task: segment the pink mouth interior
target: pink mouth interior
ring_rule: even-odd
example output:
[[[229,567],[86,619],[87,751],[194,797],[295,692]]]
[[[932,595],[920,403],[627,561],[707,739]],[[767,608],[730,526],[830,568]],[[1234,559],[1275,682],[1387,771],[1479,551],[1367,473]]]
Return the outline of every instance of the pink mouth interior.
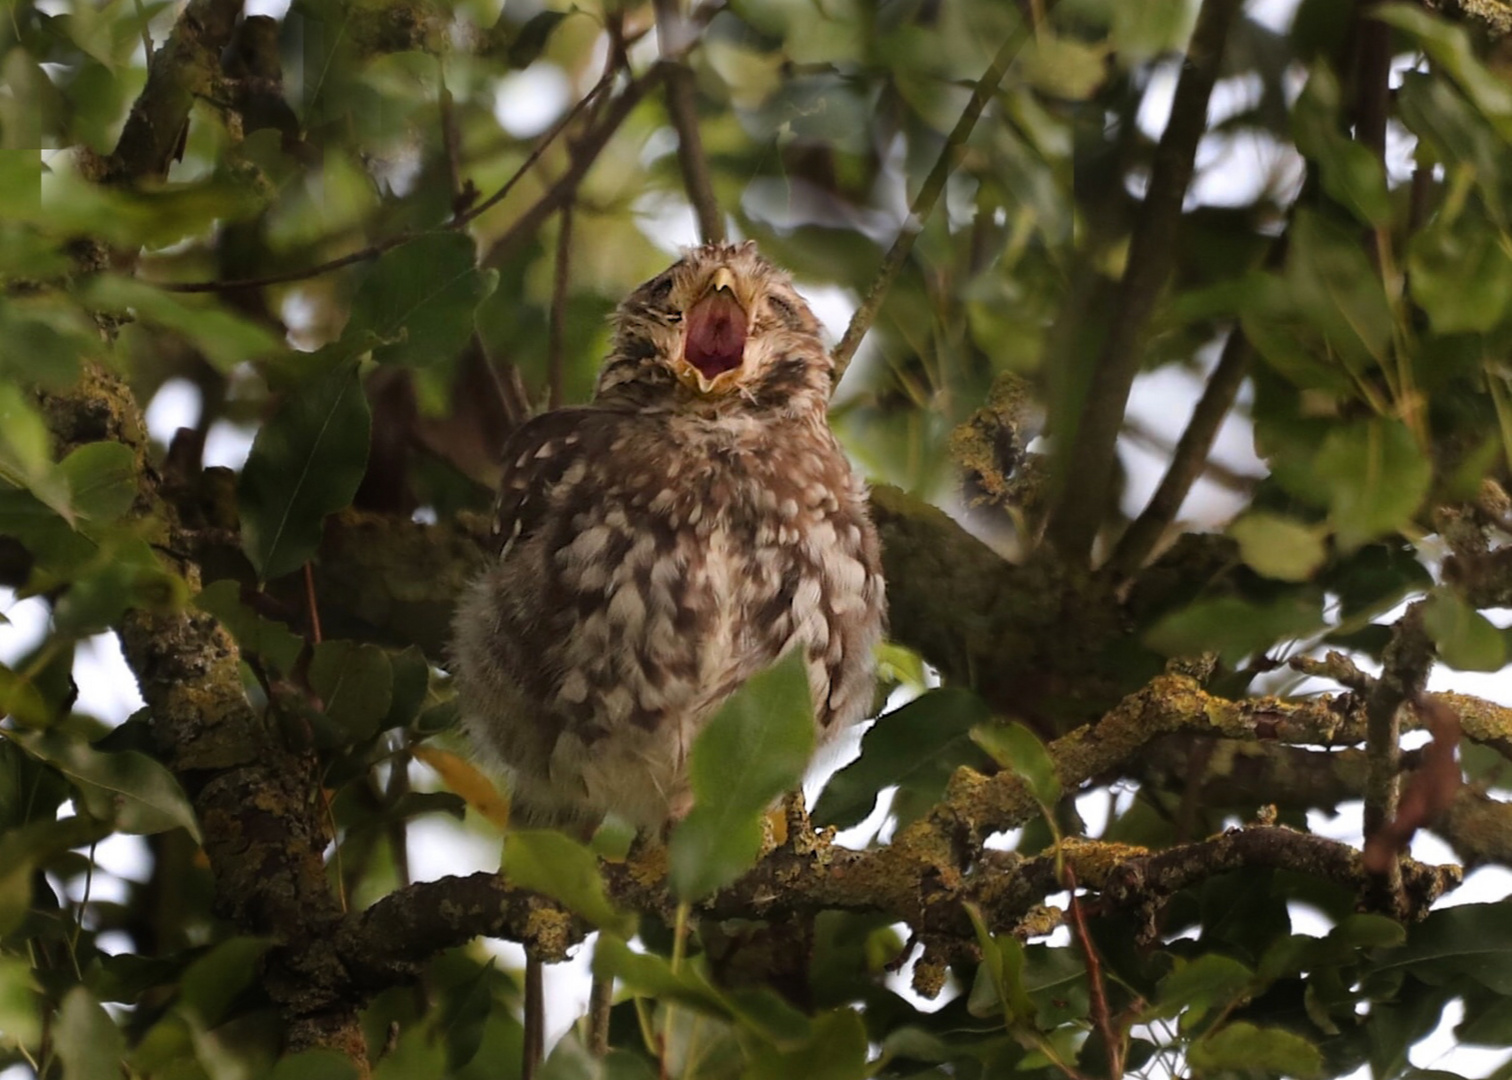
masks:
[[[693,305],[686,315],[685,359],[707,379],[741,366],[746,339],[746,313],[729,292],[719,291],[707,296]]]

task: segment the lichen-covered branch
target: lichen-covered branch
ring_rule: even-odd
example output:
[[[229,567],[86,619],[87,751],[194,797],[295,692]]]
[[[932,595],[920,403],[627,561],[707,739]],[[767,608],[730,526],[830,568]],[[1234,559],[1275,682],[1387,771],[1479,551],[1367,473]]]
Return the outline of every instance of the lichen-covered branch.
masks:
[[[236,644],[212,617],[192,608],[128,611],[119,627],[123,650],[149,709],[153,735],[162,759],[173,770],[193,802],[215,883],[217,910],[246,933],[272,936],[278,943],[262,976],[267,993],[283,1009],[291,1048],[328,1047],[346,1054],[366,1075],[366,1048],[355,1004],[329,992],[345,978],[332,936],[343,915],[328,885],[322,856],[329,839],[321,793],[319,762],[311,749],[290,745],[271,718],[257,714],[244,694]],[[128,388],[114,375],[92,365],[72,391],[43,399],[47,417],[63,450],[76,443],[109,438],[129,446],[145,464],[146,438],[140,414]],[[188,547],[176,534],[176,509],[160,496],[153,470],[142,466],[136,513],[144,527],[156,531],[161,551],[180,551]],[[199,568],[191,559],[164,557],[193,590],[199,586]]]
[[[150,58],[146,85],[134,104],[112,154],[102,162],[98,179],[115,185],[165,175],[181,144],[195,97],[208,94],[219,72],[221,54],[229,42],[242,8],[241,0],[189,0],[165,45]]]

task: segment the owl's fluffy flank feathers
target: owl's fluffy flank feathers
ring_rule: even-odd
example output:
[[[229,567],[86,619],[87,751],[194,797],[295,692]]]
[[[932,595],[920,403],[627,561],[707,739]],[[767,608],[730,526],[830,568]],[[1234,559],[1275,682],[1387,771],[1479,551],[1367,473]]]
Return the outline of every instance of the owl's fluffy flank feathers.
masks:
[[[737,687],[794,647],[804,650],[820,739],[863,717],[872,697],[871,653],[882,632],[884,602],[877,539],[866,512],[864,493],[825,423],[831,364],[812,314],[784,275],[747,245],[701,247],[627,297],[617,313],[614,342],[592,405],[547,413],[520,427],[506,448],[497,527],[502,547],[498,561],[467,591],[456,620],[455,666],[467,730],[480,751],[510,772],[516,811],[541,822],[590,824],[612,812],[653,831],[688,809],[687,755],[699,730]]]

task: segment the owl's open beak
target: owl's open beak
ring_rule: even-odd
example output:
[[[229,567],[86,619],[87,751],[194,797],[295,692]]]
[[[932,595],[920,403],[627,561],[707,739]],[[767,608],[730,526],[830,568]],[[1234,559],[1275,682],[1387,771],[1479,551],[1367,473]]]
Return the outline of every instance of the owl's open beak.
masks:
[[[707,293],[686,311],[684,347],[678,373],[685,383],[703,393],[727,386],[735,380],[722,377],[739,370],[742,364],[748,331],[748,315],[734,292],[735,278],[729,268],[721,267],[715,272]]]

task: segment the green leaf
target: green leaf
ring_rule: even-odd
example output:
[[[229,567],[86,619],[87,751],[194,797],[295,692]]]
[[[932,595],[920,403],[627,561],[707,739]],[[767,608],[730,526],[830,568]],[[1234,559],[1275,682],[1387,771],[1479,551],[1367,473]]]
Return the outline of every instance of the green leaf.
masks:
[[[41,1008],[42,1000],[40,991],[29,964],[15,957],[0,955],[0,1047],[36,1047],[42,1036]]]
[[[185,794],[172,774],[159,762],[138,751],[105,752],[95,749],[81,736],[54,727],[41,732],[16,732],[11,736],[29,752],[55,767],[75,784],[88,813],[126,833],[151,834],[182,827],[198,842],[200,838],[199,826]]]
[[[1185,1013],[1184,1027],[1198,1022],[1211,1009],[1224,1007],[1246,996],[1254,980],[1254,973],[1240,962],[1219,954],[1206,954],[1184,963],[1178,961],[1178,966],[1160,982],[1156,1004],[1141,1015],[1145,1021],[1175,1017]]]
[[[57,1054],[63,1060],[63,1080],[100,1080],[123,1075],[122,1064],[126,1049],[124,1036],[107,1012],[84,986],[76,985],[64,996],[53,1038]]]
[[[1298,151],[1319,163],[1323,188],[1335,201],[1349,208],[1365,223],[1384,228],[1391,224],[1392,210],[1383,164],[1364,144],[1345,135],[1339,121],[1340,89],[1336,78],[1327,66],[1319,64],[1312,69],[1307,83],[1293,110],[1293,131]]]
[[[311,1049],[280,1058],[267,1080],[357,1080],[358,1074],[356,1066],[351,1057],[333,1049]]]
[[[71,585],[54,607],[54,627],[62,635],[81,637],[105,630],[117,622],[126,609],[133,608],[164,612],[178,610],[187,599],[187,585],[182,578],[166,569],[148,543],[137,535],[118,533],[98,549],[86,565],[74,570]]]
[[[476,269],[474,241],[465,234],[448,232],[423,236],[383,254],[354,297],[351,316],[342,336],[342,343],[359,349],[374,337],[382,343],[373,348],[373,357],[380,362],[424,366],[450,360],[463,346],[473,333],[475,309],[497,286],[497,272]]]
[[[868,1037],[861,1015],[852,1009],[842,1008],[819,1016],[812,1021],[810,1038],[803,1046],[789,1051],[770,1046],[757,1048],[747,1075],[755,1080],[794,1080],[799,1077],[809,1080],[861,1080],[871,1074],[868,1064]]]
[[[1498,671],[1507,663],[1506,643],[1500,631],[1482,615],[1449,590],[1436,589],[1428,596],[1423,609],[1424,628],[1436,645],[1440,658],[1451,667],[1467,671]]]
[[[1027,784],[1036,801],[1045,807],[1053,806],[1060,799],[1061,787],[1055,763],[1038,737],[1022,723],[1014,722],[1007,724],[981,724],[972,729],[971,736],[1000,766],[1011,770]]]
[[[1330,517],[1341,547],[1350,551],[1377,537],[1406,528],[1427,496],[1433,469],[1404,424],[1379,417],[1339,427],[1328,435],[1314,461],[1314,473],[1330,492]]]
[[[0,381],[0,479],[14,487],[28,489],[40,500],[66,519],[70,518],[67,485],[55,472],[52,459],[52,441],[45,423],[30,399],[17,384]]]
[[[304,645],[304,639],[289,630],[285,624],[261,616],[241,601],[241,585],[233,579],[222,579],[206,586],[194,599],[195,606],[213,616],[230,632],[243,652],[264,659],[279,674],[290,675]]]
[[[731,882],[754,864],[760,852],[762,818],[776,798],[799,785],[814,748],[813,708],[802,650],[793,650],[773,667],[754,677],[734,693],[695,740],[690,759],[690,777],[695,800],[693,811],[676,827],[669,845],[670,879],[679,898],[697,900]]]
[[[1403,947],[1383,954],[1372,969],[1377,973],[1404,970],[1427,982],[1440,983],[1458,975],[1468,976],[1498,994],[1512,995],[1512,901],[1504,900],[1492,903],[1458,905],[1433,912],[1421,923],[1409,929],[1408,941]]]
[[[310,686],[324,702],[324,715],[338,727],[348,742],[356,742],[372,737],[389,711],[392,693],[392,671],[388,656],[379,646],[346,640],[331,640],[315,646],[309,669]]]
[[[35,384],[52,390],[62,390],[76,382],[80,368],[80,358],[97,354],[101,349],[99,337],[80,307],[70,300],[60,303],[55,297],[38,297],[0,302],[0,340],[6,341],[6,348],[0,351],[0,373],[21,384]]]
[[[1263,511],[1253,511],[1244,515],[1229,526],[1228,532],[1239,544],[1241,559],[1258,573],[1277,580],[1300,582],[1308,580],[1326,562],[1327,552],[1323,538],[1317,529],[1291,518]]]
[[[70,504],[73,512],[92,522],[107,523],[118,519],[130,509],[137,494],[137,468],[135,455],[126,445],[117,442],[101,441],[82,445],[73,450],[57,467],[70,492]]]
[[[1383,284],[1354,233],[1313,212],[1300,210],[1289,234],[1291,238],[1286,265],[1286,281],[1292,299],[1324,335],[1328,345],[1339,361],[1357,369],[1386,360],[1394,320]]]
[[[514,35],[507,48],[505,58],[510,68],[523,69],[536,61],[544,50],[552,34],[569,13],[547,10],[538,12],[527,20]]]
[[[238,364],[265,358],[283,348],[283,343],[265,328],[221,306],[219,300],[168,292],[136,279],[114,274],[103,274],[93,277],[81,291],[81,300],[90,307],[117,312],[133,311],[138,318],[182,334],[218,369],[227,373]]]
[[[1024,945],[1011,935],[991,935],[977,906],[968,904],[966,909],[975,931],[982,959],[969,995],[967,1008],[971,1015],[981,1018],[1001,1016],[1007,1026],[1032,1025],[1036,1017],[1037,1008],[1024,983],[1025,954]]]
[[[622,936],[634,934],[634,918],[615,909],[607,897],[597,858],[588,848],[559,832],[550,830],[518,830],[507,833],[501,870],[512,884],[551,897],[598,927],[609,929]]]
[[[612,977],[621,980],[627,988],[638,995],[687,1006],[705,1014],[732,1021],[736,1015],[722,993],[711,985],[694,964],[685,964],[680,971],[674,972],[669,962],[660,956],[631,950],[624,940],[608,932],[601,934],[596,945],[593,961],[593,974],[600,978]]]
[[[830,777],[813,810],[814,820],[844,828],[857,824],[871,814],[879,791],[924,775],[931,775],[941,793],[952,770],[962,762],[963,750],[977,757],[969,740],[972,729],[991,720],[991,712],[979,696],[962,688],[945,688],[930,691],[878,719],[862,739],[859,757]]]
[[[1412,297],[1428,315],[1436,334],[1490,331],[1509,315],[1506,297],[1512,294],[1512,256],[1507,249],[1507,238],[1479,213],[1466,212],[1449,219],[1441,215],[1415,234],[1410,244],[1407,268]]]
[[[1145,634],[1144,641],[1149,647],[1167,656],[1191,656],[1210,651],[1217,651],[1225,664],[1235,667],[1246,657],[1280,643],[1314,634],[1324,626],[1321,599],[1316,596],[1296,594],[1282,597],[1268,604],[1253,603],[1236,597],[1220,597],[1198,601],[1163,618]]]
[[[42,728],[52,721],[53,713],[37,686],[29,678],[0,663],[0,715],[7,715],[24,726]],[[0,818],[0,828],[4,819]]]
[[[1447,72],[1481,113],[1496,126],[1504,139],[1512,140],[1512,87],[1482,64],[1464,27],[1433,16],[1408,4],[1390,4],[1372,11],[1370,16],[1397,28],[1415,39],[1437,67]]]
[[[1192,1043],[1188,1052],[1188,1061],[1199,1071],[1233,1071],[1243,1075],[1269,1074],[1302,1080],[1323,1074],[1323,1058],[1312,1043],[1289,1031],[1279,1028],[1263,1028],[1244,1022],[1234,1022]]]
[[[268,938],[241,936],[224,940],[189,965],[180,981],[178,1001],[180,1008],[188,1011],[203,1028],[211,1028],[220,1023],[236,998],[257,977],[261,957],[274,943]]]
[[[368,456],[371,419],[356,362],[343,362],[287,395],[277,413],[259,431],[238,485],[244,548],[262,580],[274,579],[297,569],[314,555],[321,539],[325,515],[349,505],[363,476]]]

